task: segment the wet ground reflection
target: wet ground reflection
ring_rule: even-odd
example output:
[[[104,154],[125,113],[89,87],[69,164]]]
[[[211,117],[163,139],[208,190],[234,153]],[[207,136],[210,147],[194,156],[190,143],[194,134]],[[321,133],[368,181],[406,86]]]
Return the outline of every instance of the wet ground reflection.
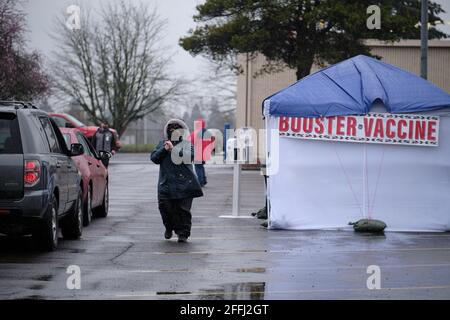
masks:
[[[263,282],[249,282],[247,283],[234,283],[221,285],[216,288],[200,290],[196,292],[168,291],[162,291],[156,292],[156,296],[164,296],[168,297],[172,295],[175,300],[177,296],[185,298],[186,296],[198,300],[263,300],[265,296],[265,292],[266,284]]]
[[[246,283],[236,283],[221,285],[219,288],[215,289],[199,290],[199,295],[195,298],[202,300],[263,300],[265,296],[265,290],[266,286],[265,282],[250,282]]]
[[[235,270],[235,272],[244,273],[264,273],[266,272],[266,268],[261,268],[255,267],[257,268],[240,268]]]

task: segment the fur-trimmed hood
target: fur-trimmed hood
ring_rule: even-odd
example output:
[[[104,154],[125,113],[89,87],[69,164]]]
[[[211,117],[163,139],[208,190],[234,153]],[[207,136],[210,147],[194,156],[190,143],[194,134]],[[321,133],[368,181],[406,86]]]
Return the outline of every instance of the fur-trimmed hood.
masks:
[[[184,129],[189,131],[189,129],[185,122],[179,119],[170,119],[166,124],[164,127],[164,136],[165,140],[167,140],[169,139],[167,130],[169,125],[175,123],[179,125]]]

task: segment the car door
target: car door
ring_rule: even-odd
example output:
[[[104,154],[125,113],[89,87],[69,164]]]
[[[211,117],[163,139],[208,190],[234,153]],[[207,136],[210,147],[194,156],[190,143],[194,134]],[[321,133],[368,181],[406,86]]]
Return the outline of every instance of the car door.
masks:
[[[95,160],[96,166],[97,169],[99,182],[98,183],[99,205],[101,205],[103,201],[103,199],[105,192],[107,186],[108,172],[106,168],[103,164],[97,152],[89,140],[85,137],[84,137],[87,142],[89,149]]]
[[[60,154],[65,161],[67,172],[68,199],[67,204],[66,211],[77,201],[80,188],[80,176],[79,171],[76,165],[74,160],[70,156],[70,147],[67,147],[66,142],[63,136],[56,123],[52,120],[50,120],[51,124],[56,136],[60,146]]]
[[[68,201],[68,196],[69,192],[67,175],[68,177],[68,167],[67,156],[61,153],[61,147],[55,132],[51,123],[48,117],[42,116],[39,119],[42,125],[49,146],[50,154],[50,160],[51,162],[50,167],[51,173],[51,177],[55,179],[55,185],[58,189],[59,193],[59,206],[58,211],[60,214],[66,211],[66,205]]]
[[[92,151],[88,142],[84,135],[78,131],[77,136],[77,140],[83,145],[91,174],[91,179],[93,187],[92,190],[92,200],[93,208],[101,204],[101,198],[103,194],[101,192],[104,184],[102,181],[103,178],[99,162],[95,155]]]

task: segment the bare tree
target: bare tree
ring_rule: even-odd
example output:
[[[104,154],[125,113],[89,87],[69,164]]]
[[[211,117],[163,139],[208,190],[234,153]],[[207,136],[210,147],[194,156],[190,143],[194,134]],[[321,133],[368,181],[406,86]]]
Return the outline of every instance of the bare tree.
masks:
[[[214,108],[218,108],[218,111],[227,113],[232,112],[236,109],[237,99],[237,71],[228,67],[226,64],[219,64],[213,61],[209,61],[209,62],[204,73],[205,77],[203,81],[207,97],[214,102]]]
[[[41,56],[37,51],[29,52],[26,49],[26,41],[25,37],[26,29],[26,16],[17,0],[0,0],[0,100],[30,100],[45,97],[49,89],[48,80],[48,76],[43,72]]]
[[[130,123],[160,109],[176,94],[179,83],[167,76],[167,67],[170,62],[170,56],[162,46],[160,40],[163,35],[166,22],[160,19],[156,10],[143,5],[136,6],[129,2],[121,1],[107,4],[99,14],[99,18],[94,21],[86,10],[82,15],[80,28],[72,30],[67,28],[63,19],[58,20],[55,36],[60,46],[54,66],[54,84],[59,93],[69,100],[77,102],[88,114],[93,122],[108,121],[122,135]]]

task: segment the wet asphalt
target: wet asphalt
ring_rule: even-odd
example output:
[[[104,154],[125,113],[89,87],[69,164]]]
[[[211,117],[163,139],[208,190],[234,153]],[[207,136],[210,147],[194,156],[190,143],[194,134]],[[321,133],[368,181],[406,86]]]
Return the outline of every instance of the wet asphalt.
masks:
[[[114,158],[110,166],[110,213],[106,219],[95,219],[91,225],[84,229],[82,239],[77,241],[61,240],[57,252],[44,253],[37,250],[29,237],[17,239],[0,238],[0,299],[219,299],[450,299],[450,233],[387,233],[383,235],[356,234],[348,231],[268,231],[261,227],[259,219],[225,219],[218,216],[231,213],[232,167],[207,167],[208,182],[203,198],[194,200],[192,238],[185,244],[164,240],[162,225],[157,206],[156,191],[158,167],[148,161],[148,155],[130,155],[120,154]],[[242,175],[242,212],[248,215],[264,205],[264,182],[258,171],[244,171]],[[81,275],[81,289],[69,290],[66,284],[68,277],[67,268],[72,265],[80,266]],[[380,289],[368,290],[368,266],[377,265],[380,271]]]

